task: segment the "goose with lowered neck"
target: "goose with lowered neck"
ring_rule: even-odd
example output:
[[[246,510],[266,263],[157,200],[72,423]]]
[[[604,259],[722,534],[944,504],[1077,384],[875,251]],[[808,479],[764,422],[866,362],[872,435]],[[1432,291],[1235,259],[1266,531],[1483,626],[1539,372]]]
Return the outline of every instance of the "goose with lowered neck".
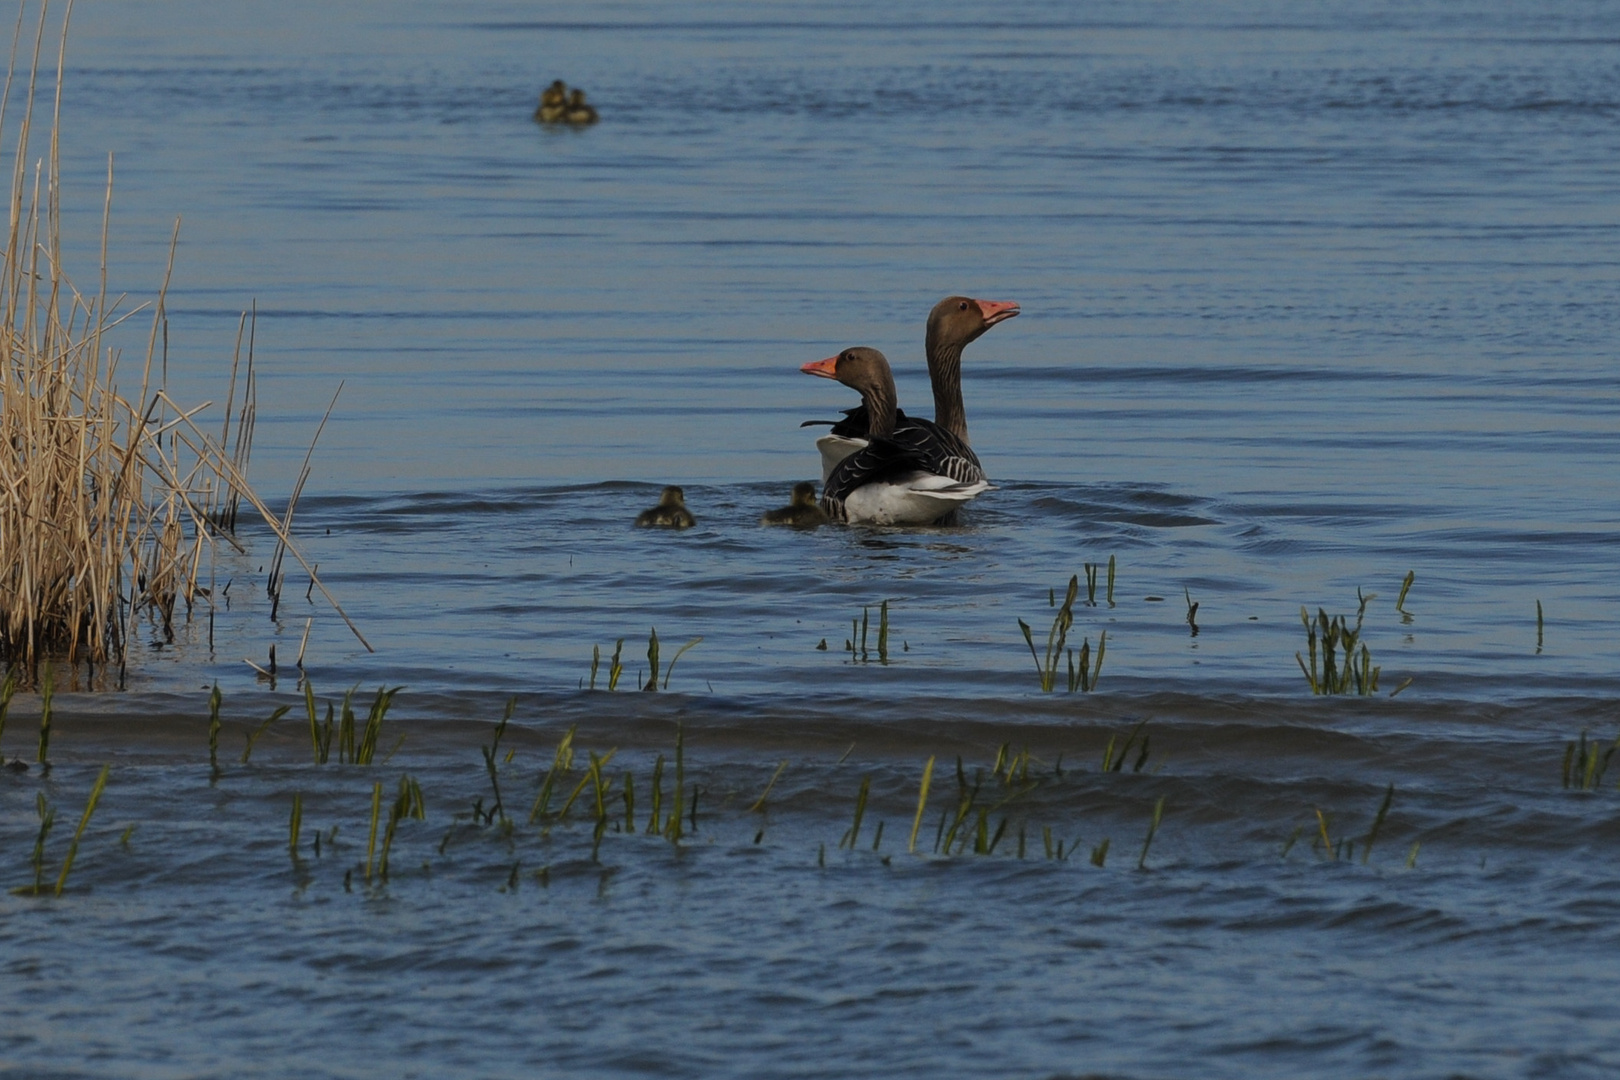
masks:
[[[860,392],[868,420],[866,444],[839,461],[824,485],[821,506],[832,520],[855,524],[916,525],[936,523],[990,487],[980,470],[977,479],[963,480],[940,470],[939,462],[957,460],[966,445],[933,424],[901,419],[891,368],[883,354],[873,348],[857,347],[803,366],[803,372],[836,380]]]
[[[982,480],[984,471],[970,448],[961,385],[961,361],[963,349],[996,324],[1019,315],[1021,308],[1016,302],[988,301],[962,296],[949,296],[938,302],[929,314],[926,327],[925,348],[936,412],[933,423],[959,441],[971,468],[958,478],[966,479],[974,473]],[[864,407],[847,411],[845,419],[833,425],[829,433],[816,442],[822,457],[824,482],[842,459],[867,444],[868,419]],[[900,422],[931,423],[919,418],[910,418],[901,413]]]

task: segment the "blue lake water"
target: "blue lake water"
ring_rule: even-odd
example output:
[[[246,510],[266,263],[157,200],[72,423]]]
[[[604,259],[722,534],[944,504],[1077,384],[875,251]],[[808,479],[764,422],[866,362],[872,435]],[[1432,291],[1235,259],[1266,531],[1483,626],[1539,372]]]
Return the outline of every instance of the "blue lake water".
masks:
[[[139,304],[160,286],[176,216],[184,216],[169,295],[168,385],[181,402],[224,401],[240,313],[257,305],[255,484],[279,506],[340,383],[295,525],[304,552],[376,650],[368,653],[295,569],[275,621],[263,593],[267,531],[213,563],[221,607],[135,650],[125,691],[59,694],[53,772],[8,773],[0,788],[0,847],[17,885],[28,877],[39,790],[58,805],[56,860],[102,761],[115,767],[74,873],[83,890],[53,903],[6,897],[7,1001],[39,1022],[0,1039],[0,1075],[438,1075],[1601,1076],[1614,1074],[1616,770],[1589,793],[1563,788],[1568,741],[1620,735],[1620,306],[1620,46],[1613,5],[1223,3],[958,5],[82,4],[74,10],[62,111],[64,238],[81,289],[95,279],[108,152],[115,156],[109,282]],[[819,468],[807,419],[833,418],[854,394],[795,369],[852,344],[876,345],[894,362],[902,408],[930,413],[922,321],[951,292],[1023,305],[966,351],[963,386],[974,445],[995,484],[952,529],[777,531],[756,522]],[[490,780],[479,754],[510,695],[519,697],[501,782],[527,808],[564,730],[616,761],[642,784],[680,725],[706,807],[685,847],[614,831],[593,857],[589,823],[476,825]],[[389,765],[311,767],[295,657],[322,702],[404,684],[388,720]],[[986,818],[1008,830],[989,857],[936,852],[929,829],[1005,743],[1032,749],[1039,781]],[[1314,698],[1299,667],[1301,612],[1358,613],[1380,690],[1354,702]],[[1096,693],[1041,693],[1019,618],[1041,646],[1071,574],[1082,580],[1070,645],[1108,643]],[[391,794],[402,768],[422,782],[429,820],[402,827],[410,865],[384,885],[358,885],[374,778]],[[586,89],[603,120],[587,130],[548,130],[530,119],[539,88],[558,76]],[[650,536],[628,524],[666,482],[684,485],[699,526]],[[626,689],[644,682],[654,626],[663,663],[691,639],[663,695],[602,693],[620,639]],[[337,845],[289,864],[286,813],[295,790]],[[863,776],[887,831],[877,850],[839,848]],[[1105,747],[1145,718],[1153,749],[1140,772],[1098,773]],[[924,760],[940,762],[918,855],[903,852]],[[0,748],[31,759],[39,698],[21,696]],[[220,776],[207,770],[207,686],[226,695]],[[850,626],[889,600],[888,663]],[[125,381],[135,378],[150,326],[143,314],[123,328]],[[280,703],[295,706],[240,764],[244,738]],[[1072,859],[1044,859],[1043,828],[1084,843]],[[1369,826],[1389,783],[1398,791],[1367,864]],[[1136,858],[1159,797],[1165,814],[1142,872]],[[746,809],[786,758],[770,814]],[[274,687],[253,673],[274,644],[282,669]]]

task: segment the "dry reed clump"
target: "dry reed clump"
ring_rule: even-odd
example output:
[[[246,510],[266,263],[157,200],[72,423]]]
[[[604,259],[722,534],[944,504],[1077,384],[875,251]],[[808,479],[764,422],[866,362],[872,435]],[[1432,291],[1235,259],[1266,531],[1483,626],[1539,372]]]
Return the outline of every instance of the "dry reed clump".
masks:
[[[236,372],[220,438],[204,434],[195,419],[208,403],[186,410],[174,404],[153,365],[166,341],[165,281],[156,301],[136,398],[125,397],[118,384],[120,351],[104,342],[105,333],[142,309],[117,314],[120,299],[107,297],[107,234],[112,192],[111,156],[103,215],[99,289],[86,296],[66,277],[61,264],[61,215],[58,150],[62,79],[71,2],[62,23],[48,154],[30,163],[30,142],[47,8],[41,8],[22,102],[13,106],[12,91],[24,81],[15,59],[24,26],[21,11],[0,106],[0,140],[5,138],[8,109],[20,110],[3,251],[0,255],[0,612],[0,662],[31,682],[41,661],[54,657],[101,666],[123,664],[129,640],[143,620],[170,637],[177,604],[212,599],[199,582],[211,544],[222,538],[231,544],[238,500],[245,499],[257,509],[281,542],[288,541],[285,527],[244,482],[254,414],[251,360],[233,449],[227,453]],[[309,569],[296,547],[287,549]]]

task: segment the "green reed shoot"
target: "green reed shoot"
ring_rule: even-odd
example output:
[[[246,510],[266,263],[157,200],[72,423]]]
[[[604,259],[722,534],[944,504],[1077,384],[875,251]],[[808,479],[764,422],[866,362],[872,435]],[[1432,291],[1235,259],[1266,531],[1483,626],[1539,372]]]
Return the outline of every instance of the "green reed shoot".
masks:
[[[323,764],[325,759],[322,750],[322,742],[317,722],[317,716],[316,703],[311,682],[306,678],[303,685],[304,701],[309,723],[310,734],[312,745],[312,756],[314,764]]]
[[[607,791],[611,786],[611,781],[605,779],[602,767],[604,763],[592,751],[589,755],[590,762],[589,773],[595,797],[595,820],[599,822],[605,822],[607,818],[606,803]]]
[[[1105,837],[1100,845],[1094,846],[1091,853],[1090,860],[1091,865],[1101,868],[1105,866],[1106,860],[1110,845],[1110,838]]]
[[[1542,605],[1539,599],[1536,601],[1537,621],[1536,619],[1537,632],[1537,642],[1536,649],[1538,656],[1543,649],[1544,635],[1544,621]]]
[[[749,812],[765,812],[766,802],[767,797],[780,777],[785,771],[789,763],[788,759],[783,759],[780,763],[757,800],[749,808]]]
[[[616,641],[614,653],[610,659],[608,688],[610,692],[615,691],[619,680],[623,672],[623,668],[621,660],[622,649],[625,639],[621,638]]]
[[[222,702],[222,695],[216,681],[210,694],[209,701],[210,720],[209,729],[209,756],[211,771],[218,773],[217,757],[218,741],[222,723],[220,713]]]
[[[378,835],[378,825],[380,816],[382,792],[382,783],[378,781],[374,783],[370,821],[370,830],[367,848],[367,860],[365,870],[365,880],[369,883],[372,879],[375,862],[376,843]]]
[[[963,834],[961,842],[956,853],[961,854],[965,849],[968,842],[972,839],[975,854],[987,854],[989,837],[988,824],[989,809],[985,807],[979,807],[977,811],[975,828]]]
[[[1578,741],[1567,744],[1563,767],[1563,785],[1564,789],[1595,790],[1601,782],[1611,761],[1620,747],[1620,736],[1604,752],[1596,740],[1588,742],[1587,732],[1583,730]]]
[[[268,728],[290,711],[291,706],[280,706],[271,713],[269,717],[254,730],[246,735],[246,745],[240,761],[244,765],[248,764],[256,741]]]
[[[1087,597],[1086,606],[1096,607],[1096,592],[1098,568],[1094,563],[1084,563],[1083,567],[1086,578]]]
[[[19,683],[15,669],[8,669],[2,682],[0,680],[0,738],[3,738],[7,714],[11,701],[18,689]]]
[[[703,641],[703,637],[699,636],[681,647],[672,659],[666,669],[663,684],[663,689],[668,690],[671,677],[675,666],[679,659],[688,651],[695,647]]]
[[[1117,735],[1111,735],[1105,747],[1101,771],[1105,773],[1121,771],[1137,738],[1150,718],[1144,718],[1133,727],[1116,755],[1115,750]],[[1138,757],[1132,771],[1140,772],[1145,765],[1149,755],[1149,738],[1144,736]]]
[[[594,691],[600,663],[600,646],[593,644],[593,649],[589,681],[589,689]]]
[[[302,798],[301,793],[294,793],[289,821],[289,851],[292,861],[296,865],[298,861],[302,818]]]
[[[1063,605],[1059,609],[1049,633],[1044,660],[1036,651],[1030,627],[1020,618],[1018,622],[1037,667],[1042,691],[1050,692],[1055,684],[1059,661],[1063,657],[1067,634],[1073,623],[1072,607],[1078,594],[1079,584],[1078,576],[1072,576]]]
[[[1320,607],[1317,620],[1312,621],[1306,608],[1301,607],[1301,619],[1308,636],[1309,666],[1301,654],[1296,651],[1296,659],[1314,694],[1323,695],[1352,693],[1365,696],[1376,692],[1381,668],[1372,665],[1368,648],[1360,639],[1366,606],[1377,594],[1372,594],[1362,598],[1353,630],[1344,615],[1331,618]]]
[[[1280,857],[1285,859],[1302,834],[1303,832],[1303,826],[1296,826],[1283,846],[1280,853]]]
[[[82,818],[70,842],[54,891],[59,898],[63,893],[68,876],[74,863],[81,838],[95,810],[106,784],[110,771],[110,764],[104,765],[90,793]],[[36,878],[36,894],[39,883]]]
[[[916,842],[926,806],[935,764],[935,757],[931,755],[925,765],[919,791],[917,808],[907,847],[908,852],[915,852]]]
[[[1106,584],[1106,604],[1111,608],[1115,607],[1114,594],[1116,578],[1116,559],[1114,555],[1110,555],[1108,566]]]
[[[44,891],[43,879],[44,873],[44,852],[46,840],[55,823],[55,810],[46,800],[43,792],[36,792],[36,810],[40,823],[30,861],[34,875],[33,885],[14,888],[12,892],[18,895],[42,895]]]
[[[616,753],[616,748],[599,758],[593,753],[589,753],[590,766],[563,804],[557,815],[559,819],[565,819],[572,807],[588,786],[594,783],[599,785],[600,769],[610,761]]]
[[[634,808],[634,795],[633,776],[631,770],[626,770],[623,777],[623,789],[622,796],[625,808],[625,816],[624,829],[626,833],[631,834],[635,833]]]
[[[1004,743],[999,747],[996,761],[992,771],[1003,786],[1023,785],[1029,782],[1028,772],[1030,760],[1030,755],[1027,747],[1014,754],[1011,750],[1010,743]]]
[[[572,746],[577,724],[569,728],[560,741],[551,767],[548,772],[535,801],[528,820],[531,824],[541,819],[548,810],[550,799],[558,779],[571,771],[573,756]]]
[[[351,759],[355,764],[368,765],[372,764],[381,730],[384,717],[394,698],[404,687],[397,686],[390,690],[380,687],[368,713],[365,727],[359,743]],[[344,711],[348,712],[346,698]],[[352,732],[352,717],[348,717],[351,723]]]
[[[492,815],[499,818],[504,827],[508,825],[508,820],[504,812],[504,806],[499,787],[496,761],[499,745],[515,709],[517,699],[514,695],[508,699],[503,716],[494,730],[492,744],[488,747],[481,747],[492,786],[494,805]]]
[[[645,691],[658,691],[659,658],[660,650],[655,626],[650,634],[647,654],[650,668],[650,678],[642,688]]]
[[[1410,850],[1405,864],[1407,869],[1412,869],[1415,867],[1420,847],[1420,842],[1414,842]]]
[[[848,847],[851,852],[855,849],[868,799],[871,780],[870,776],[865,776],[862,781],[856,800],[853,823],[850,829],[839,842],[839,848]]]
[[[651,784],[651,805],[649,821],[645,831],[650,835],[657,835],[661,833],[660,821],[663,798],[663,787],[664,757],[660,754],[656,759]]]
[[[1145,862],[1152,842],[1161,822],[1166,797],[1162,796],[1156,802],[1152,819],[1144,843],[1137,869],[1145,869]]]
[[[978,807],[977,799],[982,786],[982,770],[976,770],[973,786],[968,789],[959,758],[957,774],[959,787],[959,800],[955,815],[949,828],[944,834],[943,843],[943,851],[949,855],[953,843],[960,832],[962,827]],[[968,837],[963,835],[963,847]]]
[[[851,637],[846,640],[845,651],[850,652],[852,662],[870,662],[870,606],[865,606],[859,619],[851,618]],[[888,665],[888,648],[890,635],[889,600],[881,600],[876,645],[880,664]]]
[[[1078,665],[1074,650],[1068,650],[1068,689],[1071,694],[1077,690],[1084,692],[1090,692],[1096,688],[1106,648],[1106,629],[1100,633],[1097,651],[1093,661],[1089,640],[1085,638],[1078,656]]]
[[[1335,859],[1337,858],[1337,852],[1330,838],[1329,833],[1327,818],[1319,808],[1313,808],[1319,824],[1319,840],[1325,852]]]
[[[1362,858],[1362,864],[1367,865],[1372,848],[1382,827],[1393,800],[1395,788],[1392,782],[1388,787],[1384,798],[1377,812],[1371,828],[1364,842]]]
[[[673,794],[673,809],[666,824],[666,837],[677,846],[682,836],[682,817],[685,807],[684,744],[684,724],[678,724],[675,748],[675,788]]]
[[[48,767],[48,754],[53,718],[53,700],[54,684],[50,663],[45,663],[40,678],[40,690],[42,702],[41,722],[37,755],[37,762]]]
[[[358,684],[346,692],[341,703],[338,732],[339,754],[340,763],[354,763],[355,745],[356,741],[355,732],[356,720],[352,705],[353,694],[358,690]]]
[[[396,799],[390,810],[388,822],[385,829],[378,871],[382,881],[388,881],[390,852],[398,824],[404,819],[412,817],[425,821],[425,806],[418,782],[405,773],[400,779]],[[373,835],[376,827],[376,802],[374,798]],[[374,790],[379,797],[381,785],[379,781]]]
[[[508,820],[504,812],[504,806],[499,787],[497,766],[491,748],[481,747],[481,751],[486,764],[486,770],[491,783],[493,799],[493,806],[489,814],[490,820],[499,819],[503,826],[507,826]]]
[[[1404,602],[1415,579],[1415,571],[1409,570],[1402,583],[1395,605],[1395,610],[1410,620],[1411,614],[1404,609]]]
[[[991,855],[1005,834],[1008,823],[1008,818],[1003,816],[996,830],[990,839],[983,853],[987,855]]]

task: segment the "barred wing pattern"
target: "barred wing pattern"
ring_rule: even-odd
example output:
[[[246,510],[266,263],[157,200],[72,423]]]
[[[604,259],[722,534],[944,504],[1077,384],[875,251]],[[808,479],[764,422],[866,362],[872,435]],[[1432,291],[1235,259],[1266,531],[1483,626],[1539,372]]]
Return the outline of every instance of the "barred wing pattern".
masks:
[[[924,523],[941,518],[988,487],[983,470],[971,447],[929,421],[908,417],[888,439],[875,439],[840,462],[826,480],[821,506],[834,520],[847,521],[854,517],[885,523]],[[869,500],[875,498],[888,504],[861,515],[852,515],[848,504],[864,487]]]

